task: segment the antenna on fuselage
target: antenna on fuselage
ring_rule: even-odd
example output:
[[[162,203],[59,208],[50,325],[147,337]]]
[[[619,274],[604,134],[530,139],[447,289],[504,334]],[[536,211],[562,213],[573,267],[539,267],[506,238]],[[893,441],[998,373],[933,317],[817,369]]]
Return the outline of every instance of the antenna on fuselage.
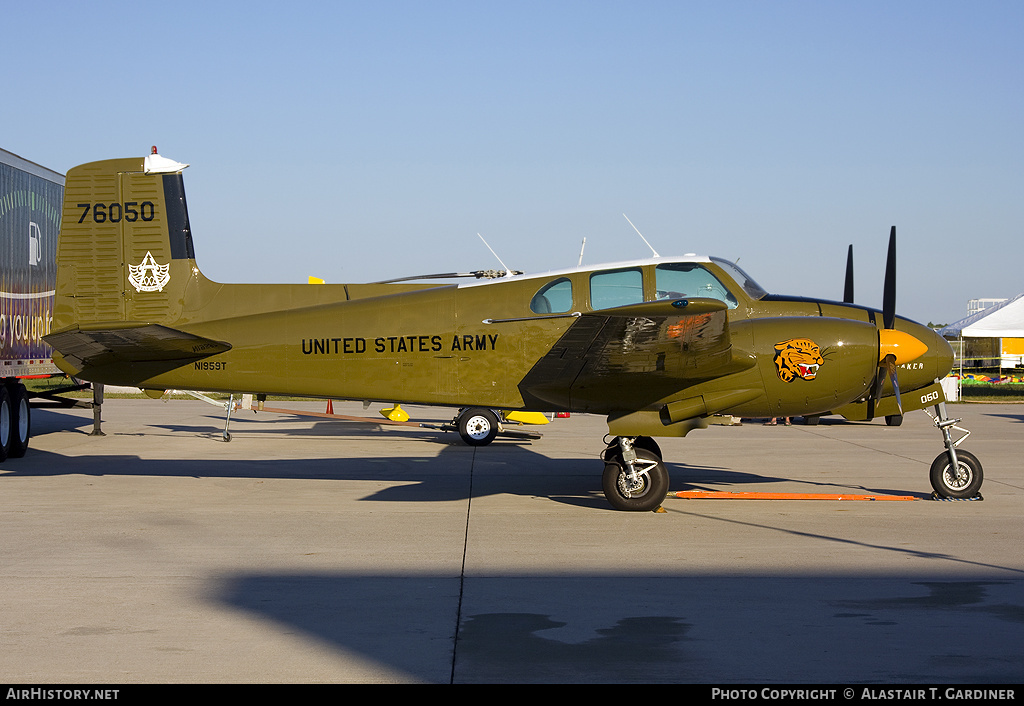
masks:
[[[646,245],[650,248],[654,257],[661,257],[642,234],[624,213],[622,214],[624,217],[631,226],[637,233],[641,238]]]
[[[513,274],[513,271],[509,269],[496,253],[490,246],[480,233],[478,231],[478,236],[492,254],[498,261],[500,263],[506,274],[506,276]]]
[[[586,237],[583,237],[581,247],[577,268],[582,266],[582,262],[586,241]]]

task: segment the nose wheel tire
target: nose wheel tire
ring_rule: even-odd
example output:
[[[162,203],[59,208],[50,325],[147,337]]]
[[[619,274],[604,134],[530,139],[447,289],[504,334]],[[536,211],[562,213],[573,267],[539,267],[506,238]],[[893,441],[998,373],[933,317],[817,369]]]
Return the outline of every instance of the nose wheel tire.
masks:
[[[667,494],[669,486],[669,476],[666,468],[659,457],[647,449],[638,446],[634,447],[637,458],[635,466],[639,473],[635,483],[630,481],[627,469],[620,452],[607,455],[602,481],[604,493],[609,502],[615,509],[636,512],[653,511],[661,505]]]
[[[960,499],[973,498],[978,495],[983,479],[983,472],[981,464],[975,456],[969,452],[957,450],[958,467],[954,470],[947,453],[940,454],[933,462],[930,469],[930,478],[932,486],[938,495],[943,497]]]
[[[472,446],[483,446],[492,442],[498,433],[498,418],[491,410],[484,408],[470,408],[461,413],[458,418],[458,432],[466,444]]]

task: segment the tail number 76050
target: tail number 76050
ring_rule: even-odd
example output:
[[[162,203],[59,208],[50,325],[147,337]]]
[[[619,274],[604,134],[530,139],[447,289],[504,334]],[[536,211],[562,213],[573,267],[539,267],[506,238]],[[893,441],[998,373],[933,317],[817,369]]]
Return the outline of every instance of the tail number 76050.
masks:
[[[140,220],[147,222],[153,220],[155,216],[155,205],[152,201],[134,202],[121,203],[117,202],[108,204],[100,203],[80,203],[76,205],[83,210],[78,222],[82,223],[88,218],[91,212],[93,222],[98,223],[112,222],[117,223],[122,221],[133,222]]]

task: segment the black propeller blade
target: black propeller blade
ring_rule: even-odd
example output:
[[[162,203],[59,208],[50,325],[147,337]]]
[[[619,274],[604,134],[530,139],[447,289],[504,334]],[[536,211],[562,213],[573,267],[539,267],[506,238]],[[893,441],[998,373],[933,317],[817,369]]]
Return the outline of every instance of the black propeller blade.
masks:
[[[867,417],[867,422],[874,419],[876,402],[881,399],[884,381],[881,366],[876,372],[868,400]]]
[[[846,269],[846,275],[844,291],[844,297],[843,302],[849,304],[854,304],[854,286],[853,263],[853,244],[849,245]]]
[[[889,354],[880,361],[872,387],[871,395],[868,400],[868,408],[867,417],[870,422],[874,417],[876,402],[881,399],[886,374],[888,374],[896,400],[898,410],[898,414],[902,416],[903,412],[901,397],[897,376],[897,368],[895,356]]]
[[[885,366],[888,372],[893,389],[900,417],[903,415],[903,411],[899,386],[898,384],[895,359],[891,354],[885,357]]]
[[[889,329],[894,328],[896,300],[896,245],[895,226],[891,226],[883,290],[883,316],[884,328]]]
[[[895,226],[891,226],[883,288],[883,328],[888,329],[893,329],[895,325],[896,293],[896,257]],[[886,356],[879,363],[868,404],[868,419],[871,420],[874,416],[876,402],[881,399],[886,373],[890,379],[900,415],[902,415],[902,406],[900,392],[897,378],[895,357],[891,354]],[[848,287],[852,292],[852,285],[849,281],[852,271],[852,263],[848,261]],[[850,258],[852,259],[852,244]]]

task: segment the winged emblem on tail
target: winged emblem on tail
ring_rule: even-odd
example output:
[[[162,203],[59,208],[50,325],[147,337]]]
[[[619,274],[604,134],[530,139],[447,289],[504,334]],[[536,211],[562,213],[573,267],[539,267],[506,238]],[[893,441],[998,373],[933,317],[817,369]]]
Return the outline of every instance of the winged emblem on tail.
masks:
[[[145,257],[139,265],[128,265],[129,271],[128,281],[140,292],[148,292],[161,291],[170,280],[169,269],[169,264],[161,265],[156,263],[151,253],[148,250]]]

